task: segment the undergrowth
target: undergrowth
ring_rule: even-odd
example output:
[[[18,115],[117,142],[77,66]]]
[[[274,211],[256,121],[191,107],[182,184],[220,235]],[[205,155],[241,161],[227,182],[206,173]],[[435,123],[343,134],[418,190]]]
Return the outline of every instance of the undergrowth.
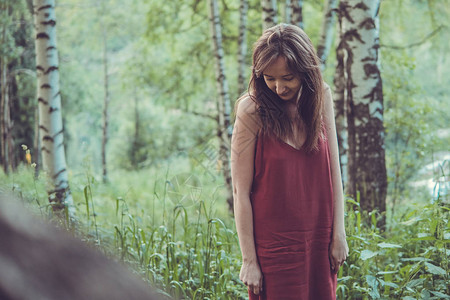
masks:
[[[244,299],[248,296],[245,286],[239,281],[240,253],[233,220],[223,200],[221,183],[212,181],[202,174],[177,173],[173,176],[168,168],[163,174],[138,172],[120,173],[107,184],[100,183],[88,171],[71,175],[71,184],[79,222],[78,229],[86,241],[95,245],[106,254],[126,263],[164,297],[170,299]],[[403,209],[397,209],[394,216],[388,219],[387,230],[381,231],[377,226],[377,212],[360,212],[359,199],[346,198],[346,229],[350,251],[350,255],[338,274],[337,299],[439,299],[450,298],[449,270],[450,242],[449,206],[442,198],[431,199],[411,199],[411,204]],[[32,170],[24,167],[19,172],[9,176],[1,175],[2,190],[12,192],[24,201],[39,214],[45,217],[51,212],[46,201],[43,178],[34,179]]]

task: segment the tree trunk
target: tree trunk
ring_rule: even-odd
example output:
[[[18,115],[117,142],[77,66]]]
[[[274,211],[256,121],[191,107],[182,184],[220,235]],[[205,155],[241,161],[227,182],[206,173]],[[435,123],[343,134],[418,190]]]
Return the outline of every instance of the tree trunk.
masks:
[[[102,140],[102,153],[101,151],[102,158],[102,173],[103,183],[106,183],[108,181],[107,172],[106,148],[108,140],[108,130],[109,116],[108,112],[110,99],[109,92],[109,79],[108,70],[107,47],[107,33],[105,28],[103,34],[103,56],[104,78],[104,105],[103,109]]]
[[[229,94],[228,84],[226,79],[224,63],[224,52],[222,44],[222,37],[218,5],[216,0],[209,0],[209,15],[210,19],[212,43],[215,59],[216,79],[219,96],[217,99],[218,117],[218,127],[217,132],[220,142],[220,146],[219,153],[222,164],[222,170],[225,182],[227,198],[230,210],[233,211],[233,204],[232,189],[229,154],[230,156],[231,127],[230,116],[231,110],[231,106]]]
[[[1,150],[0,152],[1,156],[1,161],[3,169],[5,174],[8,174],[9,170],[9,161],[8,154],[9,154],[8,147],[8,129],[6,117],[6,114],[9,107],[7,96],[7,63],[5,57],[0,57],[0,83],[1,87],[0,116],[0,122],[1,142],[0,140]]]
[[[336,127],[339,149],[342,182],[345,188],[347,181],[348,144],[347,125],[347,105],[345,95],[345,84],[346,84],[344,68],[344,50],[341,41],[336,48],[336,57],[337,63],[333,81],[334,81],[334,95]],[[341,18],[338,13],[338,20],[339,40],[342,41],[342,33]]]
[[[321,67],[322,73],[325,69],[326,65],[326,61],[330,51],[331,45],[333,38],[333,33],[335,22],[335,11],[337,7],[338,0],[326,0],[324,8],[324,18],[322,24],[321,33],[319,43],[317,49],[317,53],[321,63]]]
[[[248,4],[248,0],[240,0],[240,22],[238,44],[238,63],[239,67],[238,78],[238,95],[242,94],[247,88],[245,83],[246,81],[246,64],[245,60],[247,52],[247,20]]]
[[[38,178],[40,169],[40,159],[41,155],[40,146],[39,123],[39,108],[37,104],[35,107],[35,118],[34,122],[35,124],[34,131],[35,137],[34,135],[33,148],[33,160],[35,164],[35,166],[34,175],[36,179]]]
[[[359,191],[362,210],[371,211],[376,209],[381,213],[385,212],[387,181],[385,159],[383,118],[383,103],[382,82],[379,64],[379,24],[378,15],[380,0],[341,0],[340,10],[343,30],[341,42],[345,52],[344,69],[346,80],[346,100],[348,104],[347,118],[348,122],[349,146],[348,177],[347,192],[355,197]],[[379,225],[384,225],[384,218],[382,218]]]
[[[303,0],[291,0],[291,5],[292,17],[291,24],[296,25],[301,28],[304,29],[303,16]]]
[[[36,33],[35,39],[37,80],[37,98],[39,107],[39,111],[41,146],[43,169],[49,177],[47,189],[49,200],[52,206],[54,212],[61,216],[64,212],[72,219],[74,216],[74,210],[73,201],[69,186],[64,149],[61,99],[59,83],[59,70],[58,55],[56,41],[56,33],[55,0],[33,0],[34,14],[34,22]]]
[[[262,29],[263,31],[268,28],[269,28],[277,24],[277,1],[275,0],[261,0],[262,16]]]
[[[11,82],[7,78],[6,83],[5,99],[4,104],[5,104],[4,111],[4,122],[6,130],[5,150],[6,156],[5,164],[6,164],[8,170],[15,171],[14,145],[14,140],[12,134],[12,130],[13,124],[11,121],[11,113],[10,96],[9,98],[10,92],[10,86]]]
[[[291,0],[285,0],[285,15],[284,22],[287,24],[291,24],[292,16],[292,11]]]
[[[140,126],[139,105],[139,100],[137,95],[136,94],[136,90],[135,88],[133,92],[134,104],[134,110],[135,128],[133,144],[131,154],[131,158],[132,166],[136,167],[137,168],[139,164],[140,160],[138,156],[138,152],[140,147],[139,140],[139,134],[140,136],[139,130]]]

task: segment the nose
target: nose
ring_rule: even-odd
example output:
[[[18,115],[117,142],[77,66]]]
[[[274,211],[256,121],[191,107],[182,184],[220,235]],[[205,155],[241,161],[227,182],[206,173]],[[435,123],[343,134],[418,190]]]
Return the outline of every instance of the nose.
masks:
[[[279,94],[279,95],[284,93],[286,89],[286,87],[282,82],[278,81],[277,81],[275,86],[276,90],[276,93]]]

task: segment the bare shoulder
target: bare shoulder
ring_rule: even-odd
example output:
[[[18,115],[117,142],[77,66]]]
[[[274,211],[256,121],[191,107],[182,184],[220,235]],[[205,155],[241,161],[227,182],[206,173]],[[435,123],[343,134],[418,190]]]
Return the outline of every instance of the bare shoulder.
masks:
[[[325,82],[323,82],[323,89],[324,103],[325,109],[333,105],[332,96],[332,92],[330,86]]]
[[[257,110],[257,105],[253,99],[247,94],[237,100],[236,107],[236,124],[240,124],[244,125],[253,132],[255,133],[259,130],[260,126],[259,116]]]
[[[256,114],[257,110],[257,106],[255,102],[251,97],[249,94],[245,94],[237,100],[236,115],[242,117],[245,115],[252,114],[250,115]]]

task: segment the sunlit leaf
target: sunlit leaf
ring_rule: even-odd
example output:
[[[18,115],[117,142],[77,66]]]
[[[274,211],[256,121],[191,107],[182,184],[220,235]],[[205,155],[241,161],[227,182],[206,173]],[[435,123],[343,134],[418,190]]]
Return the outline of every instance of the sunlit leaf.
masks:
[[[374,252],[370,250],[366,250],[368,249],[361,251],[360,257],[362,260],[366,260],[375,256],[379,253],[378,252]]]
[[[432,294],[440,298],[441,299],[450,299],[450,296],[441,292],[437,291],[430,291]]]
[[[382,242],[384,243],[379,243],[378,246],[382,248],[402,248],[402,246],[400,245],[388,243]]]
[[[436,275],[445,275],[446,273],[446,271],[442,268],[438,266],[436,266],[430,263],[426,262],[425,261],[425,265],[429,273]]]
[[[421,278],[419,279],[415,279],[408,282],[406,286],[410,288],[411,288],[415,287],[421,284],[425,281],[425,278]]]

